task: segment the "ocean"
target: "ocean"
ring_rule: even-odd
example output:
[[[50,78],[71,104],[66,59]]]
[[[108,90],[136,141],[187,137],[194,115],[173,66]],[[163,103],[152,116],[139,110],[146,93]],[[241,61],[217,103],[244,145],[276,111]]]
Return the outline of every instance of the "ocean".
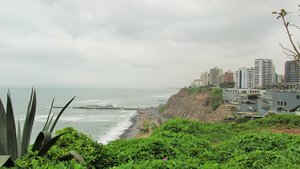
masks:
[[[114,107],[135,108],[142,108],[156,106],[160,104],[164,104],[171,95],[176,93],[178,89],[169,88],[161,89],[137,89],[115,88],[36,88],[37,98],[37,110],[31,138],[31,142],[33,142],[37,135],[42,129],[46,121],[52,100],[55,96],[55,101],[54,106],[63,106],[74,96],[76,97],[69,107],[94,106],[100,106],[113,105]],[[55,130],[61,129],[68,126],[73,127],[77,130],[90,136],[96,141],[100,143],[106,144],[111,141],[118,139],[132,124],[131,119],[137,114],[136,110],[111,109],[107,110],[93,109],[80,109],[68,108],[60,118],[56,127]],[[31,90],[30,88],[9,88],[14,109],[15,119],[20,120],[21,126],[21,130],[26,115],[27,107],[30,98]],[[8,89],[6,88],[0,88],[0,96],[3,103],[6,107],[6,96]],[[61,110],[56,108],[51,111],[57,113]]]

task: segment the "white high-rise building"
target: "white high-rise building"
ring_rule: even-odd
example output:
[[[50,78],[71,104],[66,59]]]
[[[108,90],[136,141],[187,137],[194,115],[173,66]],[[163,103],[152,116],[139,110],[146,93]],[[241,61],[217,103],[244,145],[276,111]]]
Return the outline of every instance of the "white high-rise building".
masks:
[[[252,68],[248,68],[242,67],[244,68],[240,68],[237,72],[236,70],[235,87],[238,88],[246,89],[250,88],[254,88],[254,69]]]
[[[257,87],[262,87],[267,85],[271,85],[272,83],[273,68],[273,64],[271,59],[255,59],[254,76],[254,86]]]
[[[208,86],[208,72],[204,71],[206,72],[201,73],[200,77],[201,83],[202,81],[202,86]]]

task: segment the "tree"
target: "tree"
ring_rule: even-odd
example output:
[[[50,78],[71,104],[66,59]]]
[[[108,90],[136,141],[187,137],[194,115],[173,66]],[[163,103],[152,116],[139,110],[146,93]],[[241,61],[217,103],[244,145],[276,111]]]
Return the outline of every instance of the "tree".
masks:
[[[292,48],[288,48],[284,46],[280,43],[279,43],[281,47],[282,48],[284,53],[290,58],[291,58],[299,64],[300,59],[300,55],[299,50],[300,52],[300,46],[299,42],[295,42],[293,38],[292,37],[291,30],[290,32],[290,27],[294,27],[298,29],[300,29],[297,25],[293,24],[292,24],[286,20],[286,15],[290,12],[286,12],[286,10],[285,9],[281,9],[279,12],[273,11],[272,14],[277,15],[277,19],[281,19],[282,21],[288,36],[288,38],[292,46]],[[300,7],[300,5],[297,6]]]

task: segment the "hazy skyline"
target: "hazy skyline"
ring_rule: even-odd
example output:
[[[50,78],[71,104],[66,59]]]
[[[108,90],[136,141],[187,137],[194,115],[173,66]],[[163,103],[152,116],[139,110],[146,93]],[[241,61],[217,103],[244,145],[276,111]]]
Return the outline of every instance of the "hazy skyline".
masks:
[[[225,1],[209,0],[113,0],[109,1],[99,0],[80,1],[76,0],[45,0],[35,1],[31,0],[23,1],[9,0],[11,1],[1,1],[0,10],[0,68],[1,86],[61,86],[126,87],[180,87],[189,85],[193,79],[199,78],[200,73],[216,66],[221,68],[225,71],[229,69],[234,71],[241,67],[249,67],[254,66],[254,58],[270,58],[276,66],[276,72],[283,74],[284,62],[289,60],[282,51],[278,43],[280,42],[286,46],[290,47],[283,25],[272,12],[284,8],[288,11],[292,12],[288,17],[290,21],[299,25],[298,1],[255,0],[251,1],[229,0]],[[299,41],[299,30],[292,30],[294,39]]]

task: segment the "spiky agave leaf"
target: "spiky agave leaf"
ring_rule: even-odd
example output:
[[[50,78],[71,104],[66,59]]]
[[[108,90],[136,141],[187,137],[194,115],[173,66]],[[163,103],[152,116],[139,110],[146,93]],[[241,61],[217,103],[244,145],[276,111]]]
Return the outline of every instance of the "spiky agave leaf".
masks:
[[[53,131],[60,117],[64,111],[75,98],[74,96],[62,109],[59,113],[54,122],[50,129],[50,132],[54,132]]]
[[[11,167],[14,167],[15,165],[13,160],[12,160],[10,155],[1,155],[0,158],[0,165],[1,169],[3,167],[9,167],[7,168]]]
[[[36,111],[36,93],[34,89],[32,89],[30,100],[28,106],[27,112],[24,124],[22,136],[21,148],[21,155],[25,154],[27,152],[27,148],[30,142],[31,134],[34,120]]]
[[[11,99],[10,93],[8,90],[7,99],[7,112],[6,116],[7,124],[7,141],[8,145],[7,143],[8,153],[11,156],[14,161],[18,156],[17,142],[16,133],[16,129],[14,116],[12,104]]]
[[[18,157],[22,156],[21,155],[21,129],[20,122],[18,119],[18,126],[17,139],[17,143],[18,153]]]
[[[44,130],[45,131],[49,131],[50,133],[49,129],[51,125],[55,115],[55,113],[53,113],[51,117]]]
[[[43,145],[38,154],[38,156],[42,156],[46,154],[50,148],[54,145],[61,136],[69,132],[65,132],[65,133],[60,134],[52,138],[47,142],[44,144]]]
[[[47,131],[48,130],[47,127],[48,129],[50,125],[47,124],[51,124],[52,120],[50,122],[50,123],[49,123],[49,120],[53,107],[55,98],[53,98],[51,105],[50,110],[48,114],[47,119],[42,131]],[[52,115],[51,119],[53,118],[53,117]]]
[[[41,131],[38,135],[33,145],[32,150],[33,151],[37,151],[41,149],[43,145],[44,144],[50,140],[51,138],[51,132],[47,131]]]
[[[1,100],[0,98],[0,136],[1,134],[0,141],[0,155],[6,155],[8,154],[7,145],[7,136],[6,119],[6,114],[5,109]]]

